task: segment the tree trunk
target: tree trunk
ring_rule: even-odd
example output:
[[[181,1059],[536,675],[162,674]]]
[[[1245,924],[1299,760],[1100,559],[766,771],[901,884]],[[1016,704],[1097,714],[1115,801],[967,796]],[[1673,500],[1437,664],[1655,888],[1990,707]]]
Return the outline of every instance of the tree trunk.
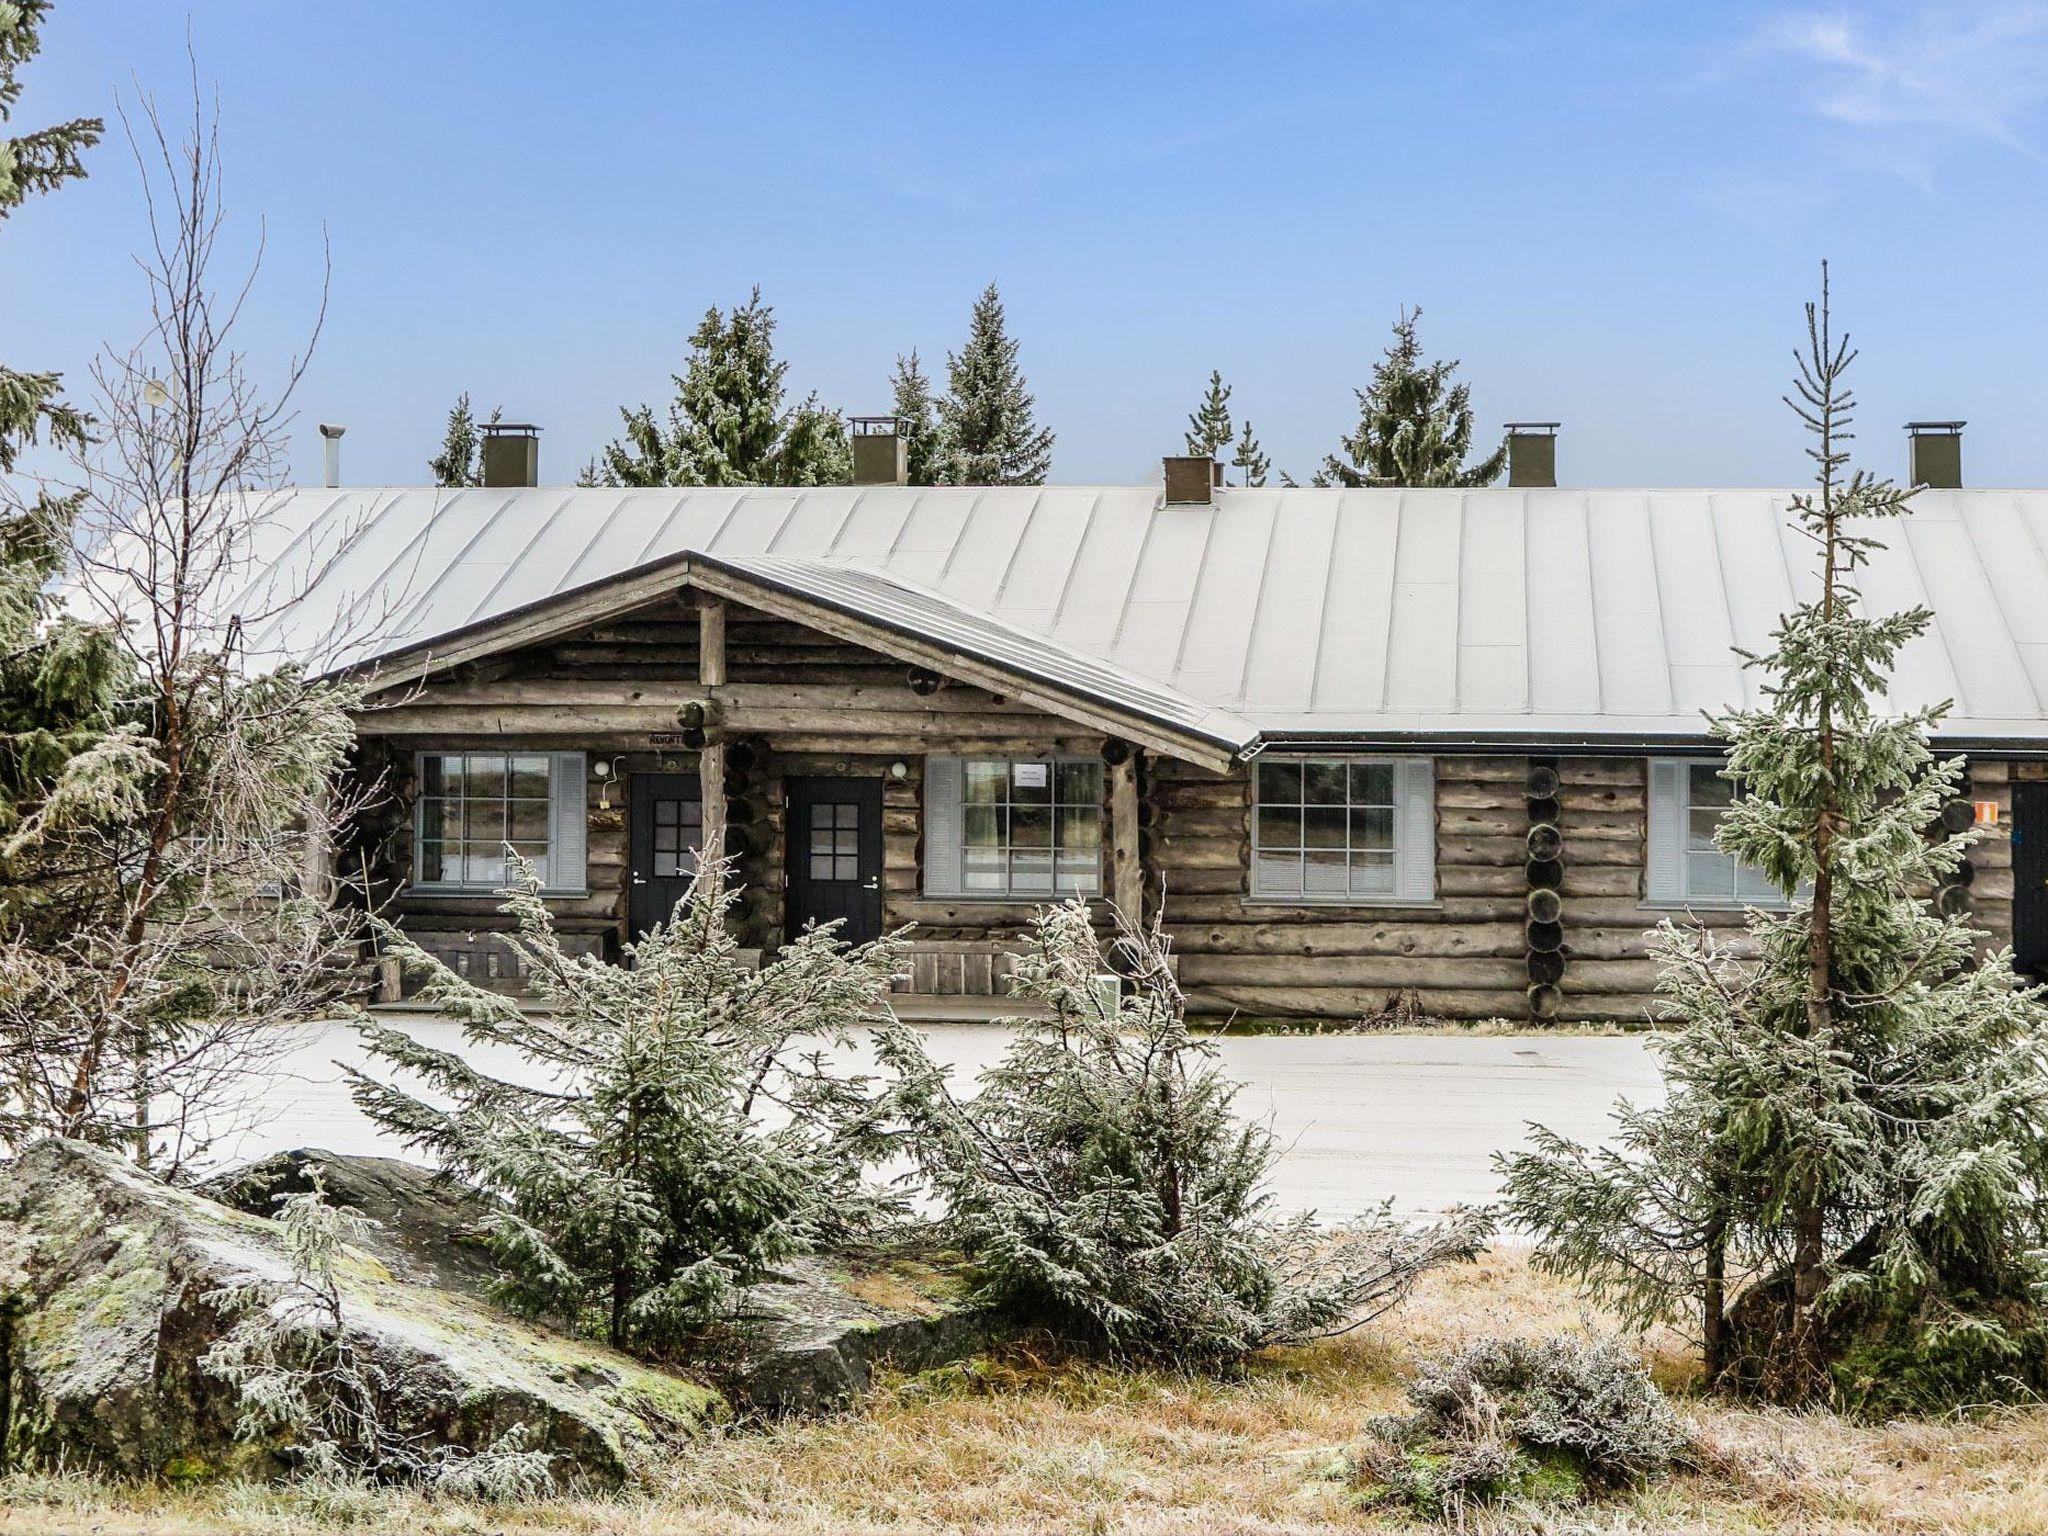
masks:
[[[1717,1386],[1729,1366],[1729,1334],[1726,1310],[1726,1211],[1718,1203],[1709,1221],[1704,1241],[1704,1268],[1701,1298],[1703,1355],[1707,1385]]]

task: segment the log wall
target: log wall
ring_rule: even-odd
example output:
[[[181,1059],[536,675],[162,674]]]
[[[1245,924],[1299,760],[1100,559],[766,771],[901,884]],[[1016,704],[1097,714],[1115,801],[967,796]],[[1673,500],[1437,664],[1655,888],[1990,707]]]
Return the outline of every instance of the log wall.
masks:
[[[782,942],[786,852],[782,810],[787,779],[803,776],[874,777],[882,781],[884,925],[915,927],[916,965],[933,990],[983,992],[981,962],[961,959],[966,946],[1009,947],[1033,912],[1032,903],[929,899],[923,894],[922,801],[925,754],[1101,754],[1104,736],[976,687],[950,683],[929,694],[914,691],[904,664],[741,606],[728,609],[727,683],[707,690],[699,681],[697,614],[679,601],[505,656],[402,693],[360,721],[359,771],[382,776],[387,805],[353,850],[354,869],[368,861],[376,891],[403,925],[443,948],[508,926],[493,896],[428,894],[409,889],[416,753],[518,747],[578,749],[614,765],[613,778],[588,782],[587,895],[548,901],[564,933],[597,937],[612,955],[627,937],[628,841],[634,773],[700,771],[699,753],[681,746],[652,747],[650,735],[677,733],[676,709],[691,700],[709,703],[727,748],[728,837],[741,885],[741,942],[767,948]],[[1111,817],[1105,773],[1104,881],[1111,864]]]
[[[708,691],[699,680],[697,615],[680,600],[462,670],[364,718],[360,763],[391,791],[384,811],[341,856],[341,874],[366,874],[406,926],[452,956],[473,945],[483,974],[495,966],[489,935],[505,926],[493,897],[426,895],[401,889],[410,863],[414,752],[517,746],[579,748],[617,771],[589,782],[588,894],[551,902],[563,931],[611,955],[627,935],[627,839],[634,772],[698,772],[697,752],[650,745],[649,734],[674,732],[679,704],[705,702],[727,744],[726,787],[742,896],[742,943],[771,948],[783,935],[785,781],[794,776],[873,776],[883,781],[885,924],[916,926],[915,991],[998,992],[1031,904],[927,898],[923,892],[923,767],[926,753],[1100,754],[1104,737],[981,688],[955,684],[918,692],[901,662],[735,604],[728,609],[727,682]],[[1203,1016],[1343,1022],[1394,1016],[1522,1019],[1553,1007],[1557,1019],[1644,1022],[1656,1017],[1655,974],[1644,934],[1669,914],[1643,905],[1648,773],[1644,758],[1496,755],[1436,759],[1436,900],[1416,906],[1283,904],[1250,900],[1252,771],[1216,772],[1146,753],[1136,761],[1136,861],[1125,838],[1123,880],[1164,916],[1192,1007]],[[1972,763],[1970,796],[1999,805],[2000,832],[1975,848],[1965,901],[1996,944],[2011,939],[2010,779],[2048,774],[2048,764]],[[1531,929],[1531,880],[1555,892],[1564,945]],[[1108,894],[1117,848],[1109,771],[1105,775],[1103,890]],[[1538,814],[1563,840],[1555,861],[1531,862],[1531,835]],[[1532,798],[1531,766],[1556,769],[1555,794]],[[1740,929],[1739,911],[1693,914],[1718,930]],[[1558,989],[1539,1001],[1531,982]]]

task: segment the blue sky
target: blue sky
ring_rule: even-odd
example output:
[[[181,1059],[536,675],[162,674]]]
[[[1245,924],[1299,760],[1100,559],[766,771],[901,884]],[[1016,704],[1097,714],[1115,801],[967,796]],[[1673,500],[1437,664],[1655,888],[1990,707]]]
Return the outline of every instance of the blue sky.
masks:
[[[111,107],[138,83],[177,103],[188,19],[202,74],[221,94],[229,206],[243,234],[266,233],[266,269],[242,341],[259,368],[281,364],[311,318],[324,227],[334,255],[328,324],[300,398],[296,471],[318,477],[317,418],[345,422],[349,481],[418,482],[456,392],[543,424],[543,479],[565,480],[617,426],[617,404],[663,398],[695,317],[760,285],[777,310],[792,384],[854,412],[884,409],[891,358],[913,347],[940,366],[982,284],[999,280],[1064,483],[1155,479],[1210,368],[1221,367],[1278,463],[1303,479],[1340,433],[1398,305],[1422,304],[1425,344],[1463,359],[1485,433],[1517,417],[1562,418],[1560,479],[1575,484],[1774,484],[1802,474],[1801,437],[1779,400],[1820,256],[1834,260],[1838,314],[1857,336],[1867,462],[1898,472],[1906,418],[1964,416],[1970,484],[2047,484],[2048,4],[1811,8],[1728,4],[978,3],[563,4],[59,0],[16,125]],[[8,363],[83,372],[96,346],[140,333],[137,177],[117,134],[93,156],[91,181],[25,209],[0,237],[0,312]]]

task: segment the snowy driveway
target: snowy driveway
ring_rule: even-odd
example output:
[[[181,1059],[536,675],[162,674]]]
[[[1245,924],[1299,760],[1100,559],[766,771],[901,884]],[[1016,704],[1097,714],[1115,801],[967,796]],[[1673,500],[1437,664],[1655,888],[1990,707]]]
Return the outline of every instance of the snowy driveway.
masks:
[[[1285,1149],[1275,1180],[1281,1204],[1339,1219],[1390,1196],[1401,1210],[1421,1213],[1489,1199],[1497,1192],[1491,1154],[1523,1143],[1530,1120],[1583,1140],[1602,1137],[1617,1096],[1652,1103],[1662,1092],[1654,1060],[1639,1037],[1567,1036],[1336,1035],[1233,1037],[1220,1042],[1225,1068],[1243,1084],[1240,1111],[1269,1121]],[[359,1064],[363,1055],[352,1029],[333,1027],[309,1033],[266,1100],[266,1121],[218,1149],[223,1162],[237,1162],[286,1147],[316,1146],[339,1152],[405,1154],[362,1117],[348,1097],[335,1061]],[[996,1058],[1006,1035],[997,1025],[925,1025],[935,1056],[969,1078]],[[426,1016],[397,1016],[391,1021],[439,1047],[460,1047],[458,1027]],[[475,1064],[500,1075],[517,1075],[507,1060],[478,1052]]]

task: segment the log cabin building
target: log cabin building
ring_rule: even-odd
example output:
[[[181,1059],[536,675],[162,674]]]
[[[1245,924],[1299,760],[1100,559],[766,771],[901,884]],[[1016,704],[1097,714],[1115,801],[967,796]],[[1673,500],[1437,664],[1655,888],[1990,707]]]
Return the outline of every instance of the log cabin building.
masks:
[[[1644,931],[1673,913],[1729,925],[1776,893],[1711,845],[1726,789],[1703,713],[1759,698],[1735,647],[1757,650],[1809,582],[1809,546],[1786,522],[1787,491],[1556,488],[1548,424],[1515,430],[1509,485],[1472,491],[1227,488],[1207,460],[1167,460],[1164,487],[930,488],[901,485],[901,449],[884,422],[860,424],[855,485],[818,489],[540,488],[531,429],[498,429],[481,489],[310,489],[281,493],[265,532],[262,581],[304,588],[266,638],[281,652],[370,673],[378,690],[360,717],[360,771],[383,776],[386,809],[332,856],[369,877],[408,931],[476,978],[517,988],[497,901],[509,842],[541,870],[562,931],[606,957],[673,906],[702,846],[720,846],[737,861],[743,943],[770,948],[810,922],[837,920],[852,940],[914,924],[905,1010],[969,1016],[992,1009],[1033,906],[1072,893],[1164,915],[1192,1007],[1204,1015],[1342,1021],[1408,1008],[1432,1016],[1643,1021],[1654,1013]],[[1969,758],[1969,797],[1950,813],[1998,823],[1954,886],[1932,895],[2040,968],[2048,953],[2048,492],[1962,490],[1952,425],[1915,434],[1915,478],[1931,482],[1862,581],[1874,609],[1932,606],[1935,626],[1901,658],[1897,702],[1954,699],[1939,745]]]

